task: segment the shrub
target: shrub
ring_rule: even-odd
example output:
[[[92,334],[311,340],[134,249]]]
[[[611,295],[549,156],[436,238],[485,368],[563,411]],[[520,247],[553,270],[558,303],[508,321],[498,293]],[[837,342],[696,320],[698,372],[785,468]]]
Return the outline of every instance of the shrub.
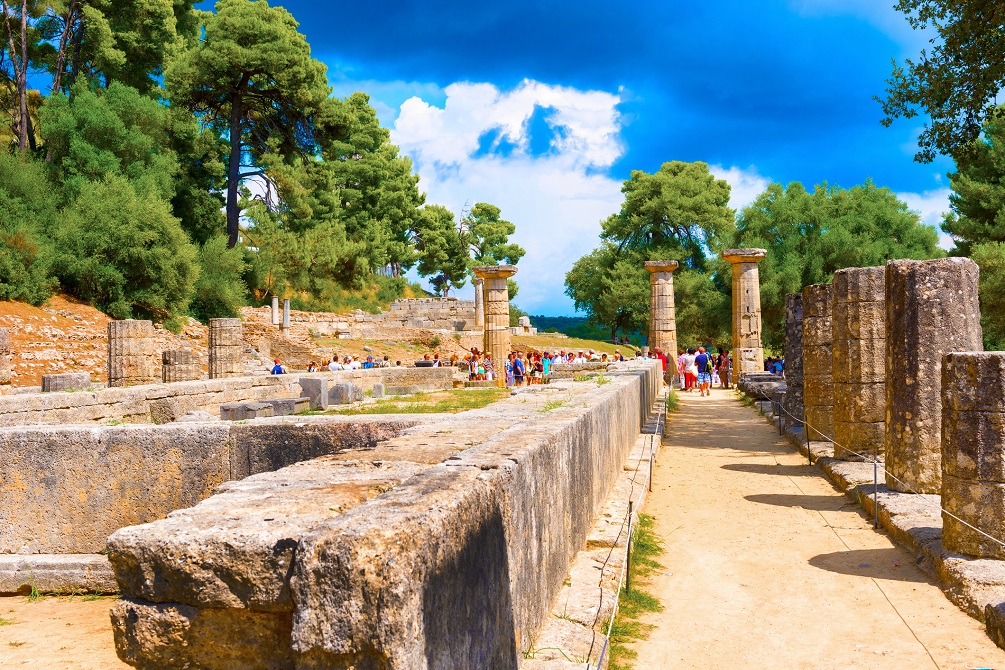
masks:
[[[230,318],[238,316],[238,309],[241,305],[246,304],[247,292],[243,277],[247,267],[242,248],[227,249],[227,238],[221,234],[211,238],[204,244],[198,255],[198,262],[200,269],[199,277],[195,284],[195,294],[192,300],[190,311],[194,317],[206,324],[210,318]]]

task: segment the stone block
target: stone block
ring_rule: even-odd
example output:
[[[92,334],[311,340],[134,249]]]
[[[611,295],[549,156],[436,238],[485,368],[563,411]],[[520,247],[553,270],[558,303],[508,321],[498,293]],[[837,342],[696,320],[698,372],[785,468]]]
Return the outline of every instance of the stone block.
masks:
[[[845,339],[840,342],[836,341],[833,346],[833,379],[835,383],[884,383],[886,379],[885,358],[885,349],[883,341],[855,339]]]
[[[984,617],[986,633],[991,640],[1000,648],[1005,649],[1005,603],[992,603],[985,604]]]
[[[942,436],[939,463],[943,471],[959,478],[1001,483],[1005,483],[1005,414],[954,410],[945,406],[943,411],[945,430]]]
[[[804,343],[803,354],[803,375],[804,379],[810,377],[825,377],[832,380],[833,362],[833,354],[831,344],[807,346]]]
[[[852,422],[859,421],[867,423],[885,422],[885,385],[878,383],[834,383],[835,393],[834,414],[835,422]]]
[[[34,554],[28,555],[0,554],[0,594],[8,595],[18,593],[25,595],[29,594],[32,584],[39,592],[66,594],[79,593],[116,593],[118,589],[111,565],[104,554]]]
[[[806,406],[804,409],[804,420],[808,427],[809,435],[811,441],[826,441],[833,436],[834,432],[832,408],[829,406],[825,407],[815,406]]]
[[[309,398],[300,397],[296,398],[289,398],[271,399],[264,401],[273,407],[273,416],[287,416],[294,415],[310,410],[310,402]]]
[[[153,423],[158,424],[170,423],[176,421],[187,413],[196,410],[198,406],[196,399],[183,396],[178,397],[169,397],[150,401],[149,405],[150,419]]]
[[[958,352],[946,354],[943,360],[942,396],[944,404],[956,410],[1005,413],[1005,354],[998,352]]]
[[[83,390],[91,387],[92,383],[89,373],[71,373],[49,374],[42,376],[42,393],[50,392],[71,391]]]
[[[183,415],[174,420],[179,423],[190,423],[213,422],[217,422],[221,420],[218,417],[214,416],[208,412],[202,411],[188,411]]]
[[[871,460],[871,457],[883,453],[885,434],[885,422],[869,423],[859,421],[851,422],[841,422],[835,416],[834,423],[835,458],[843,460],[854,461]]]
[[[364,392],[362,388],[352,383],[339,383],[332,386],[329,393],[329,404],[334,405],[338,405],[349,404],[355,402],[361,402],[364,398]]]
[[[4,328],[0,328],[0,385],[10,385],[12,374],[11,365],[11,355],[8,329]]]
[[[372,389],[372,397],[375,399],[382,399],[385,395],[385,385],[381,383],[375,383]]]
[[[876,267],[856,268],[845,268],[835,272],[833,282],[834,296],[841,296],[840,300],[847,303],[862,302],[885,302],[885,268],[881,266]]]
[[[943,511],[943,544],[948,550],[969,556],[982,558],[1005,559],[1005,547],[966,525],[971,525],[995,538],[1005,539],[1005,483],[989,482],[959,478],[943,471],[942,482],[942,505],[945,510],[966,522],[962,523]]]
[[[198,360],[190,349],[181,350],[166,350],[162,352],[162,382],[167,383],[199,380],[202,375]]]
[[[316,409],[327,410],[329,402],[328,380],[324,378],[309,378],[303,377],[298,380],[301,390],[301,397],[305,397],[309,399],[309,404],[311,409]]]
[[[274,410],[272,405],[266,402],[247,402],[245,403],[234,403],[222,405],[220,409],[221,419],[227,421],[239,421],[274,416]]]

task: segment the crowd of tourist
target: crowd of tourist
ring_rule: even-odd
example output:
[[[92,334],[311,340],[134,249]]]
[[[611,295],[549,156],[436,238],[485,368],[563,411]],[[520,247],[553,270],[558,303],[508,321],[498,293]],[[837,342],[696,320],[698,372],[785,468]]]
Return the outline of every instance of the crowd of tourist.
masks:
[[[549,374],[553,365],[561,363],[614,362],[627,360],[621,355],[620,349],[613,354],[599,353],[591,349],[587,351],[529,352],[518,351],[510,352],[499,371],[489,352],[482,352],[473,347],[460,365],[468,369],[470,381],[491,381],[497,379],[497,375],[505,375],[506,386],[523,386],[543,383],[544,377]]]

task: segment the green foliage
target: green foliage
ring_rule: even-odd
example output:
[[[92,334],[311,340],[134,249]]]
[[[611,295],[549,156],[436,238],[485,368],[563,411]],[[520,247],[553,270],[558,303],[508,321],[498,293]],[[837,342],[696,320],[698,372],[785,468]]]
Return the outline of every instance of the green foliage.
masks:
[[[632,532],[632,552],[629,567],[633,589],[622,589],[618,599],[618,611],[612,626],[607,632],[611,643],[610,668],[625,670],[632,668],[631,662],[638,654],[624,645],[647,639],[654,627],[639,620],[642,615],[653,612],[661,612],[664,608],[658,599],[644,590],[649,578],[654,571],[663,567],[655,558],[664,552],[663,544],[654,531],[654,518],[646,514],[639,514],[637,523]]]
[[[888,189],[867,182],[847,190],[823,184],[810,193],[797,181],[785,187],[775,182],[739,215],[731,246],[765,248],[770,252],[759,265],[764,345],[779,351],[784,343],[785,296],[811,284],[830,282],[835,271],[842,268],[876,266],[895,258],[928,259],[944,255],[937,247],[938,235]],[[688,316],[678,308],[678,321]]]
[[[479,202],[474,205],[469,213],[462,221],[463,239],[470,248],[473,265],[517,264],[527,252],[517,244],[508,242],[508,238],[515,233],[515,225],[508,221],[501,219],[501,209],[493,205]]]
[[[981,321],[985,350],[994,351],[1005,351],[1005,242],[987,242],[973,246],[971,258],[980,266],[980,301],[982,317]]]
[[[186,312],[198,273],[196,248],[191,244],[166,202],[149,186],[138,190],[124,177],[112,176],[100,182],[87,182],[80,189],[80,195],[64,210],[63,223],[55,233],[57,248],[55,269],[65,289],[116,318],[143,317],[159,321]]]
[[[1000,114],[996,101],[1000,91],[1005,87],[1005,40],[1001,40],[1001,19],[996,6],[983,0],[899,0],[895,8],[906,15],[913,29],[934,28],[938,35],[931,40],[932,47],[923,51],[917,60],[906,59],[902,67],[895,62],[884,100],[877,97],[887,117],[882,122],[888,127],[897,116],[910,119],[922,114],[929,119],[919,137],[919,151],[914,159],[928,163],[939,153],[952,155],[958,159],[966,157],[980,134],[983,122]]]
[[[40,305],[51,295],[55,282],[50,273],[52,248],[48,235],[58,218],[53,196],[53,186],[46,177],[42,165],[0,152],[0,300],[18,300]]]
[[[585,317],[552,316],[534,315],[532,321],[542,333],[553,332],[560,332],[574,338],[578,338],[587,340],[610,341],[610,331],[591,322]],[[634,344],[641,344],[644,340],[644,334],[639,330],[621,333],[627,335]]]
[[[242,249],[227,247],[227,239],[220,233],[206,242],[199,251],[198,256],[199,275],[195,285],[194,294],[190,308],[192,315],[203,323],[208,323],[209,318],[233,318],[239,315],[238,307],[246,303],[247,297],[242,277],[247,268]]]
[[[944,231],[952,235],[955,242],[955,253],[969,255],[972,245],[983,242],[1005,242],[1005,118],[991,118],[985,123],[983,137],[971,145],[971,151],[965,162],[958,165],[957,170],[948,175],[953,191],[950,196],[951,212],[945,216],[942,227]]]
[[[465,284],[469,267],[469,257],[464,246],[459,229],[454,222],[454,214],[446,208],[439,205],[427,205],[419,210],[416,222],[415,247],[418,257],[418,272],[421,276],[428,277],[435,290],[442,295],[447,296],[451,288],[459,288]]]

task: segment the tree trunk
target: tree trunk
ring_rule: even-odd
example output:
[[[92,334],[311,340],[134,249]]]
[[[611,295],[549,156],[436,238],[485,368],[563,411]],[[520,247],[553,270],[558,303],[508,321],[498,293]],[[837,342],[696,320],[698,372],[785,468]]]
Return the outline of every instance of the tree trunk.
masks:
[[[66,65],[66,53],[70,42],[70,38],[73,32],[72,28],[75,20],[75,15],[77,0],[71,0],[64,21],[64,28],[61,35],[58,51],[54,78],[51,90],[53,94],[59,91],[63,72]]]
[[[86,26],[82,18],[80,22],[78,30],[74,31],[73,42],[74,51],[67,84],[67,89],[70,90],[76,81],[80,68],[82,45],[86,32]]]
[[[233,248],[237,245],[239,237],[239,224],[240,212],[238,205],[242,144],[243,118],[243,90],[249,80],[246,73],[237,88],[231,103],[230,126],[230,141],[231,147],[228,176],[228,187],[226,207],[227,220],[228,248]]]
[[[28,20],[27,5],[27,0],[22,0],[21,7],[21,23],[20,34],[21,50],[17,84],[19,103],[18,143],[22,158],[26,156],[28,148],[28,128],[29,124],[27,104],[27,54],[28,50],[27,39],[27,24]]]

